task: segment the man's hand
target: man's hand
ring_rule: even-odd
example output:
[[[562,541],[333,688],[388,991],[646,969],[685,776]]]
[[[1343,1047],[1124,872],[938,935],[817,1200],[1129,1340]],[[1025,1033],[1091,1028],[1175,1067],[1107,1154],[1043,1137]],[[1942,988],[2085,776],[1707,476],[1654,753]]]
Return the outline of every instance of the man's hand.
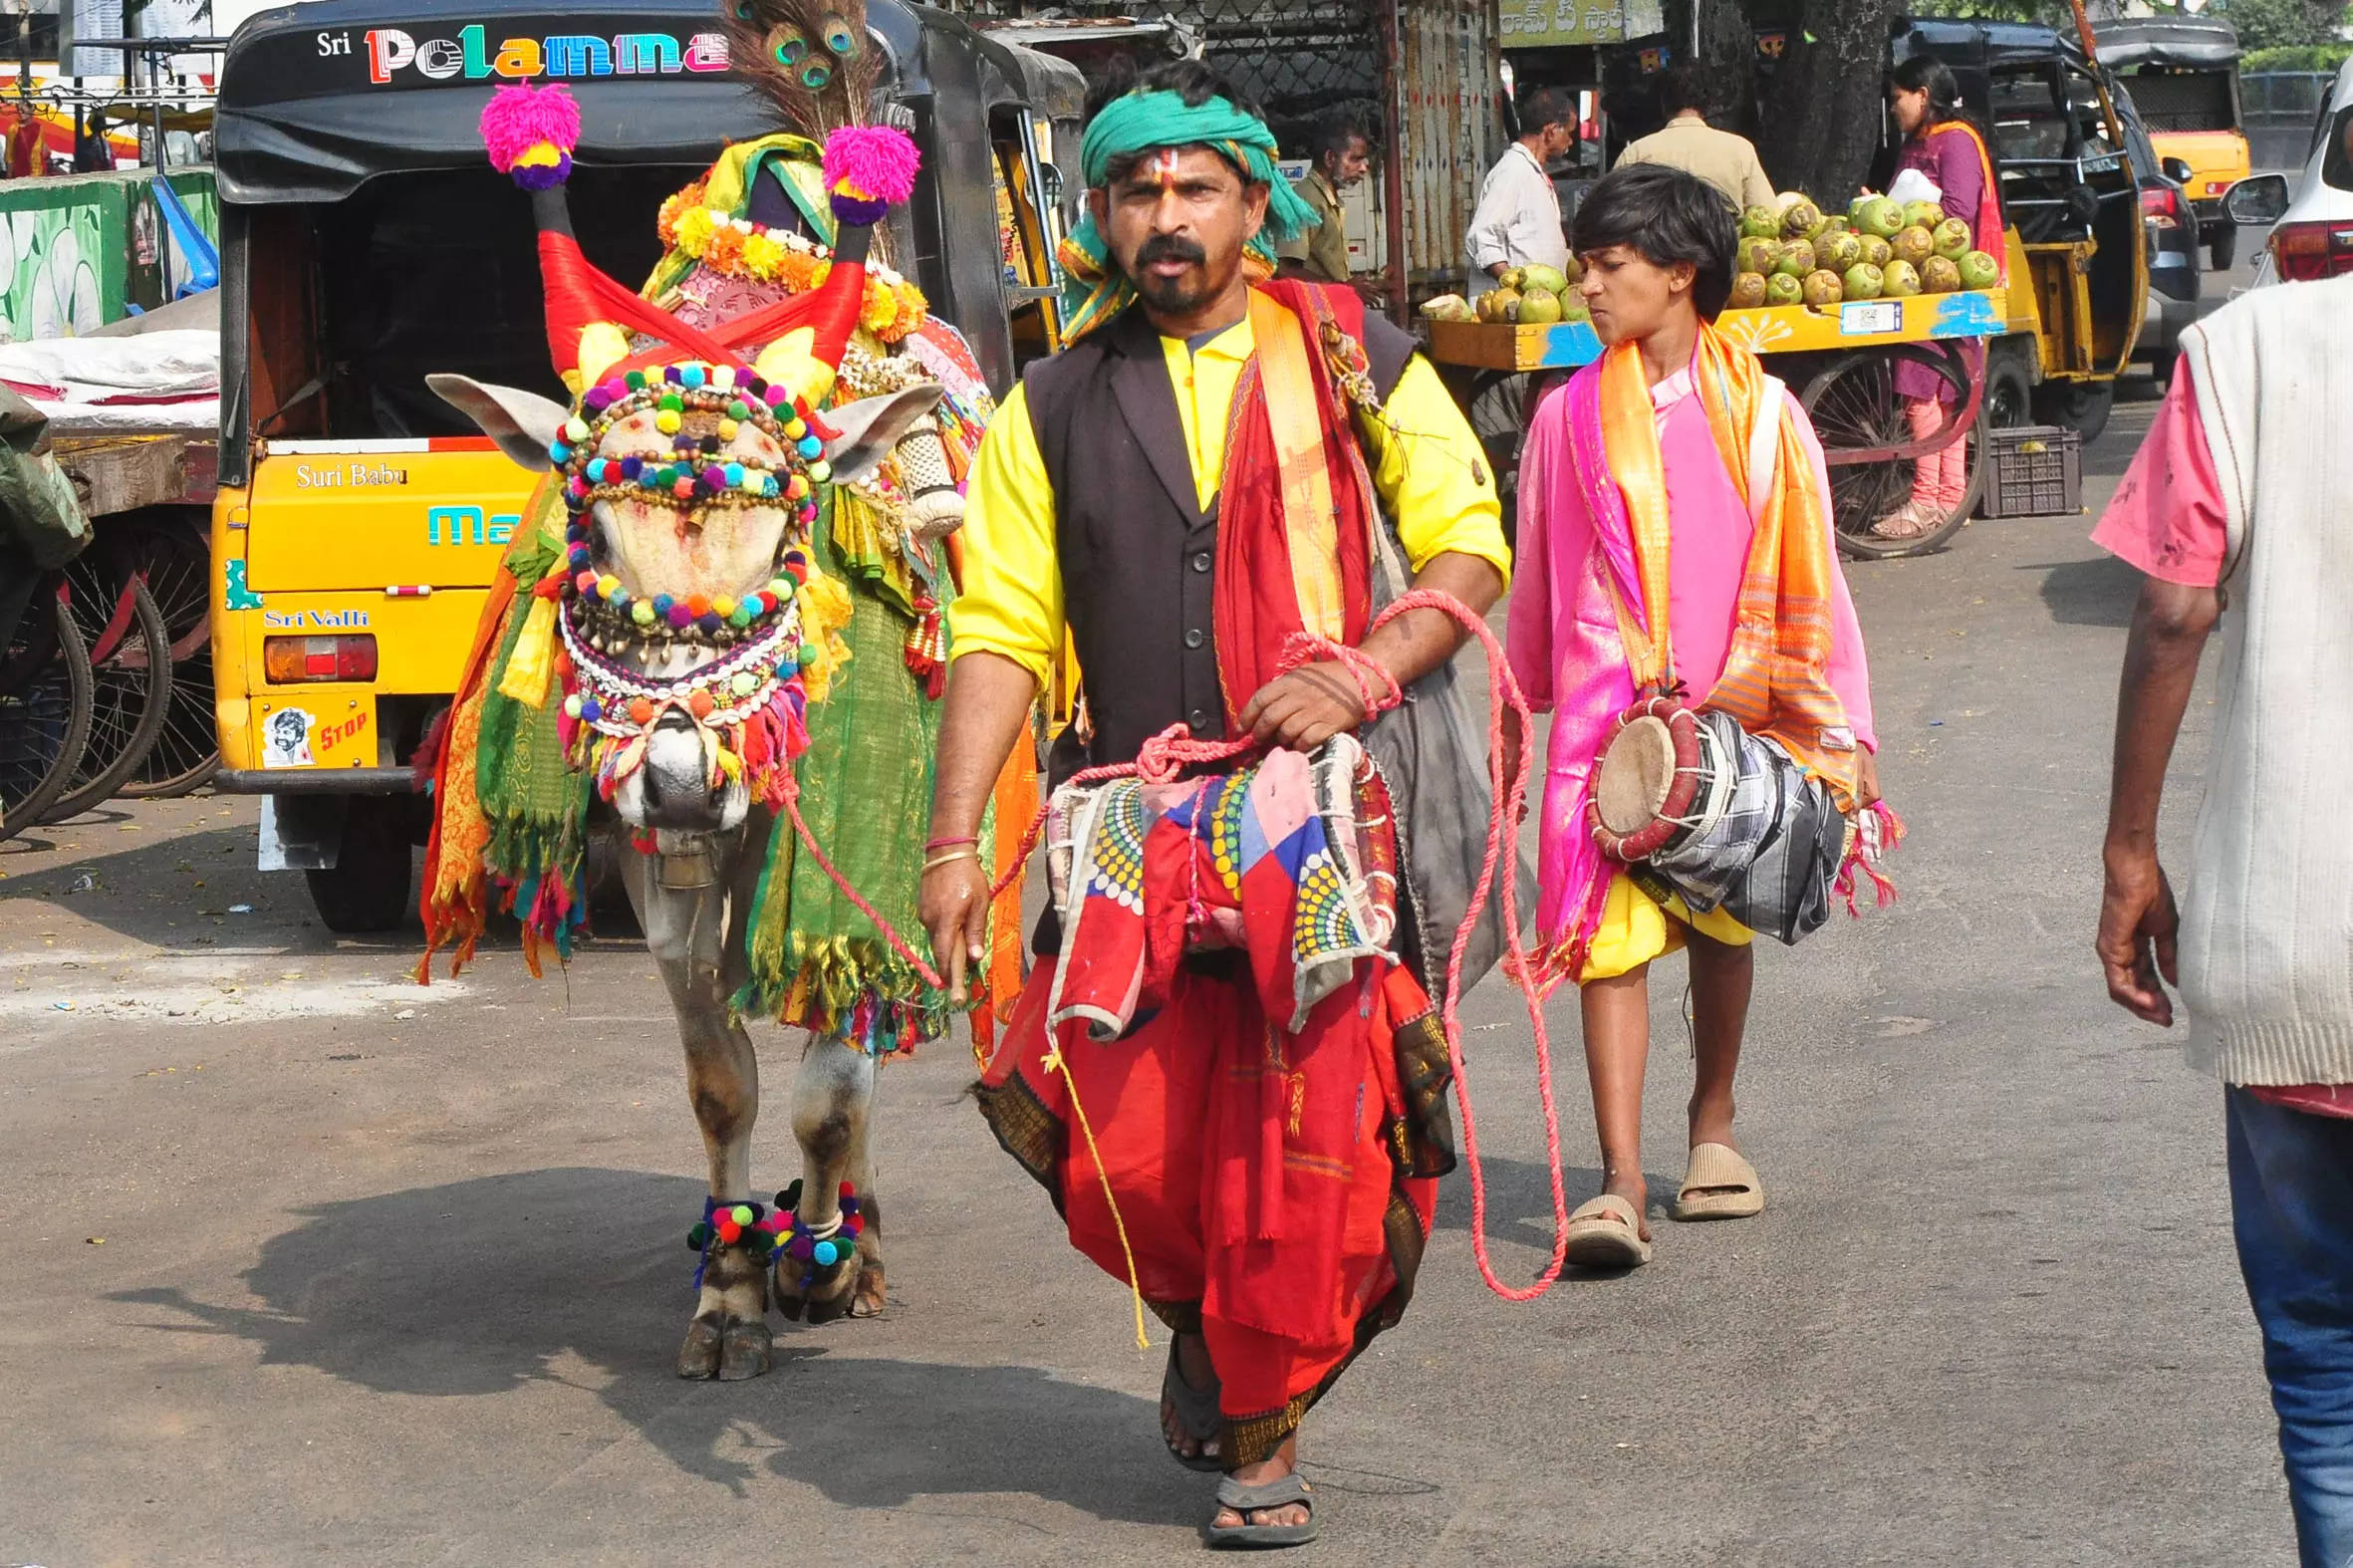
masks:
[[[1307,753],[1339,732],[1355,729],[1369,717],[1354,674],[1338,661],[1322,661],[1304,665],[1265,684],[1250,700],[1239,716],[1239,727],[1260,742]]]
[[[967,1000],[966,974],[969,967],[977,966],[984,956],[990,906],[986,868],[974,857],[965,857],[936,867],[922,876],[918,909],[920,918],[928,934],[934,963],[946,979],[950,1003],[961,1007]]]
[[[1875,754],[1868,748],[1858,744],[1854,784],[1854,797],[1857,808],[1867,808],[1879,802],[1882,797],[1877,771]]]
[[[2178,986],[2178,912],[2171,887],[2154,853],[2120,853],[2112,850],[2107,857],[2106,877],[2096,944],[2111,998],[2136,1016],[2163,1027],[2173,1022],[2173,1002],[2159,981]]]
[[[1507,707],[1501,711],[1501,789],[1506,795],[1520,765],[1526,744],[1526,738],[1517,712]],[[1542,794],[1541,778],[1531,777],[1519,808],[1519,820],[1524,821],[1529,807],[1529,798]]]

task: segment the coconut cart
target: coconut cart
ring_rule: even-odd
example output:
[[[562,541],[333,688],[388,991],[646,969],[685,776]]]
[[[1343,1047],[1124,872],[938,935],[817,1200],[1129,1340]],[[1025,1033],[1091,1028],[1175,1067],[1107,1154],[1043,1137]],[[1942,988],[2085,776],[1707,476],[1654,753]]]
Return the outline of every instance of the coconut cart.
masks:
[[[1830,473],[1835,524],[1842,553],[1859,558],[1923,553],[1937,549],[1973,511],[1982,486],[1978,416],[1985,389],[1981,343],[2010,329],[2007,291],[1996,288],[1726,310],[1715,324],[1728,338],[1768,358],[1769,368],[1796,392],[1816,427]],[[1514,494],[1519,439],[1537,400],[1576,369],[1600,357],[1602,347],[1589,323],[1579,320],[1536,325],[1432,320],[1429,351],[1468,411],[1508,499]],[[1968,442],[1968,490],[1963,503],[1927,534],[1899,541],[1876,539],[1870,526],[1910,494],[1915,460],[1959,440]],[[1895,390],[1896,369],[1906,362],[1927,366],[1956,391],[1958,416],[1927,441],[1914,441]]]

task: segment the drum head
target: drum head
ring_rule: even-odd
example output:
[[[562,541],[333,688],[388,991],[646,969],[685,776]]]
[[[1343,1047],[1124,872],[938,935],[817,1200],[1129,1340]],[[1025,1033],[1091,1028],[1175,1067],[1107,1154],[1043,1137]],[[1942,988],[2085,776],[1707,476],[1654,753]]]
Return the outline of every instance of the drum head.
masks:
[[[1656,715],[1647,713],[1629,720],[1607,747],[1597,768],[1592,797],[1600,824],[1614,836],[1629,836],[1653,825],[1665,806],[1676,780],[1676,743],[1668,722]]]

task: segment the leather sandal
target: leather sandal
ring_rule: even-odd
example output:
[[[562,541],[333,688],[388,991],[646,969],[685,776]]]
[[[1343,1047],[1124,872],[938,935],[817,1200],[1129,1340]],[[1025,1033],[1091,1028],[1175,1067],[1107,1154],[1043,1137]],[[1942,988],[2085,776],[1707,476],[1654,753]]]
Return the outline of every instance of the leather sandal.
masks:
[[[1205,1531],[1208,1546],[1218,1549],[1263,1549],[1302,1546],[1316,1539],[1318,1531],[1310,1488],[1295,1469],[1291,1474],[1256,1486],[1242,1483],[1229,1474],[1221,1479],[1216,1493],[1219,1509],[1230,1510],[1243,1518],[1243,1524],[1222,1527],[1212,1522]],[[1301,1524],[1258,1524],[1249,1522],[1249,1514],[1294,1505],[1306,1505],[1311,1517]]]
[[[1203,1473],[1221,1472],[1224,1468],[1221,1457],[1206,1446],[1221,1439],[1224,1421],[1219,1410],[1220,1387],[1214,1380],[1206,1390],[1196,1390],[1186,1383],[1181,1370],[1176,1343],[1173,1336],[1162,1391],[1163,1404],[1176,1415],[1178,1425],[1185,1436],[1201,1446],[1201,1451],[1187,1455],[1163,1432],[1165,1445],[1173,1458],[1188,1469]]]

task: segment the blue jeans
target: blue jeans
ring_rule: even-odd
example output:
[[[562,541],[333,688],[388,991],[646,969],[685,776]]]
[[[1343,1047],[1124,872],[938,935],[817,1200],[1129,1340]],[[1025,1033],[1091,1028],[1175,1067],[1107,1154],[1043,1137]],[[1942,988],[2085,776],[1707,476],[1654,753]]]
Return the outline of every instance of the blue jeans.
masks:
[[[2235,1235],[2242,1274],[2261,1329],[2303,1568],[2349,1568],[2353,1563],[2353,1120],[2311,1115],[2267,1104],[2239,1087],[2226,1088],[2227,1151]]]

